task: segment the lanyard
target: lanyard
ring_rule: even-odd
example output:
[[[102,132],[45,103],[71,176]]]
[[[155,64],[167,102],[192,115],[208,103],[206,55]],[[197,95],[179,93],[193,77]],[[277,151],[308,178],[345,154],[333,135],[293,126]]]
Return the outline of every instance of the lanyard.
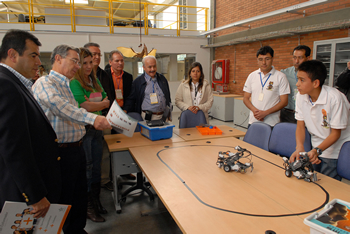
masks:
[[[309,95],[310,104],[311,103],[313,107],[314,103],[312,101],[311,97]]]
[[[151,77],[151,80],[153,84],[153,93],[155,93],[155,88],[154,90],[155,83]]]
[[[195,85],[195,93],[194,100],[196,100],[196,98],[198,91],[198,89]]]
[[[117,89],[119,89],[121,79],[116,78]],[[119,79],[119,83],[118,81]]]
[[[258,74],[260,75],[260,79],[262,87],[262,91],[266,83],[269,79],[271,75],[271,72],[269,75],[267,79],[264,83],[263,85],[261,74],[261,72]]]

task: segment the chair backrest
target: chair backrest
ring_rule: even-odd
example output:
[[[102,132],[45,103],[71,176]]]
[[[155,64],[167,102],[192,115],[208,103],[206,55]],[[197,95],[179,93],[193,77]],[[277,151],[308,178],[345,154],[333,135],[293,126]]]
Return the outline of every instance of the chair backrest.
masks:
[[[337,165],[337,169],[338,175],[348,180],[350,180],[350,141],[348,141],[343,144],[339,153],[339,155]]]
[[[271,126],[265,123],[261,122],[254,122],[249,127],[243,140],[244,141],[267,151],[269,150],[268,146],[271,132]]]
[[[281,155],[281,156],[290,157],[291,155],[295,150],[296,146],[296,135],[295,135],[297,124],[291,123],[283,122],[275,125],[272,131],[269,144],[269,151],[273,153]],[[305,131],[305,135],[304,148],[306,152],[310,151],[312,148],[311,142],[311,138],[309,133],[306,128]]]
[[[205,116],[203,112],[204,111],[199,110],[195,115],[192,111],[188,110],[186,110],[182,112],[179,119],[179,128],[190,128],[198,126],[201,124],[207,124]]]
[[[135,112],[130,112],[126,114],[128,114],[128,115],[136,120],[141,121],[143,121],[143,119],[139,113]],[[135,127],[135,132],[140,132],[141,130],[140,126],[138,124],[136,128]]]

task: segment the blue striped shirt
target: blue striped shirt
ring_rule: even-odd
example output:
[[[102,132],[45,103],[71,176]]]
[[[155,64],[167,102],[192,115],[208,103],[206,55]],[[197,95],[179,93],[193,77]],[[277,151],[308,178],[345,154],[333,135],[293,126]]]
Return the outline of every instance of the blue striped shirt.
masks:
[[[84,125],[88,124],[93,125],[97,115],[88,112],[82,108],[78,108],[78,104],[75,99],[69,87],[70,80],[66,77],[52,70],[51,70],[49,75],[42,77],[36,81],[32,88],[35,98],[39,103],[45,113],[57,135],[59,143],[67,143],[76,142],[82,139],[86,132]]]
[[[141,106],[142,110],[148,110],[154,112],[161,112],[165,110],[166,105],[166,101],[165,96],[163,92],[158,83],[156,78],[152,79],[146,72],[145,74],[145,79],[147,83],[145,90],[145,94],[144,99]],[[157,104],[151,104],[150,95],[152,93],[156,93],[158,102]]]
[[[30,93],[34,94],[33,93],[31,89],[31,88],[33,84],[33,82],[32,81],[26,78],[21,74],[12,68],[5,64],[1,63],[0,64],[0,65],[6,68],[16,76],[20,81],[30,92]]]

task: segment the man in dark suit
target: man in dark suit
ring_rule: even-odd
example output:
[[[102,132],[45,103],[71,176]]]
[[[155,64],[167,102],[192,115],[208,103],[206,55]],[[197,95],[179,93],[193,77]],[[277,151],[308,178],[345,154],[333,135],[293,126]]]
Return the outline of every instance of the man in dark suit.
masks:
[[[29,80],[34,77],[40,64],[39,51],[40,42],[35,36],[27,32],[19,30],[12,30],[7,32],[2,41],[0,52],[0,101],[0,210],[1,211],[5,201],[10,201],[25,202],[33,207],[34,217],[43,217],[47,212],[51,203],[57,203],[60,197],[61,191],[60,159],[58,153],[57,137],[46,116],[32,95],[31,88],[32,82]]]
[[[113,92],[109,98],[110,101],[111,99],[111,105],[115,99],[116,100],[119,106],[124,110],[124,102],[131,92],[132,84],[133,80],[133,76],[129,73],[123,70],[124,68],[124,60],[123,56],[121,52],[117,50],[114,50],[110,52],[109,57],[109,63],[111,67],[109,67],[111,68],[106,70],[107,74],[109,75],[113,82],[114,86]]]

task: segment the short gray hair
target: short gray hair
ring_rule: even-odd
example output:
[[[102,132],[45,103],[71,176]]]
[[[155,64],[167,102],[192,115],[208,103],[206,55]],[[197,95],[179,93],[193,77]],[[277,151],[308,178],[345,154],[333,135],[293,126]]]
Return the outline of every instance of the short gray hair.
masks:
[[[67,56],[69,50],[71,50],[76,51],[79,55],[80,49],[73,46],[65,45],[64,44],[56,47],[53,51],[50,58],[51,65],[53,65],[55,61],[55,57],[57,54],[64,58]]]
[[[123,54],[118,50],[112,50],[109,54],[109,61],[113,60],[112,59],[113,54],[117,53],[118,54],[119,54],[124,58]]]
[[[143,67],[146,59],[147,61],[148,58],[152,58],[153,59],[157,62],[157,60],[154,56],[150,55],[145,56],[142,60]]]

